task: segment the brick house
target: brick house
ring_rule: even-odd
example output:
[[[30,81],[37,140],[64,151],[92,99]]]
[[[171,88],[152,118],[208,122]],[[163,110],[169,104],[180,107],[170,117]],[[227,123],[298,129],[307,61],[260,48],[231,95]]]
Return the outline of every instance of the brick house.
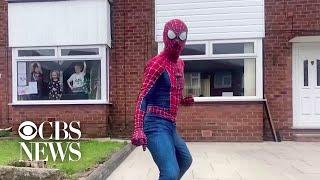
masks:
[[[194,94],[196,102],[193,107],[181,107],[178,116],[178,130],[189,141],[260,141],[270,136],[270,129],[264,121],[263,100],[265,96],[268,100],[276,128],[282,139],[293,140],[296,134],[315,132],[320,128],[319,109],[317,105],[320,64],[320,55],[317,49],[320,45],[320,2],[316,0],[294,0],[289,2],[276,0],[254,0],[218,1],[202,0],[196,3],[189,0],[178,2],[163,0],[126,1],[122,0],[109,1],[104,0],[47,1],[39,0],[0,0],[0,128],[13,125],[15,132],[22,121],[31,120],[37,123],[59,120],[69,122],[74,120],[81,121],[82,132],[88,137],[127,137],[131,135],[135,102],[139,89],[144,65],[148,59],[162,50],[163,46],[161,35],[163,25],[167,20],[177,17],[185,21],[189,28],[188,43],[181,57],[186,63],[185,75],[186,79],[185,94]],[[58,93],[58,97],[55,101],[50,86],[53,78],[52,71],[57,75],[62,93]],[[77,68],[80,72],[75,76]]]

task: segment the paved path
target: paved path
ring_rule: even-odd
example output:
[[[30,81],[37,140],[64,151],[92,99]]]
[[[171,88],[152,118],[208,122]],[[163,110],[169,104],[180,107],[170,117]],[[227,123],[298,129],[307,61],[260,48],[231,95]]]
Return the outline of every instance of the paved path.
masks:
[[[189,170],[181,180],[320,180],[320,143],[283,142],[279,143],[268,142],[258,143],[195,143],[191,142],[188,146],[194,159],[193,163]],[[152,159],[149,151],[143,152],[141,148],[136,148],[130,155],[111,175],[107,180],[156,180],[158,176],[158,170]]]

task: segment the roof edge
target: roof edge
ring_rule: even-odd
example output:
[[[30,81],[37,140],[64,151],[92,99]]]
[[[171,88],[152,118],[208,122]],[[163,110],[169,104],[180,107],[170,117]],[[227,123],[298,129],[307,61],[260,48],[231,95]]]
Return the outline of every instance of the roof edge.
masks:
[[[316,42],[320,42],[320,36],[298,36],[296,37],[295,37],[289,40],[289,42],[294,43],[309,43]]]
[[[20,3],[35,2],[48,2],[63,1],[69,1],[67,0],[5,0],[9,3]]]

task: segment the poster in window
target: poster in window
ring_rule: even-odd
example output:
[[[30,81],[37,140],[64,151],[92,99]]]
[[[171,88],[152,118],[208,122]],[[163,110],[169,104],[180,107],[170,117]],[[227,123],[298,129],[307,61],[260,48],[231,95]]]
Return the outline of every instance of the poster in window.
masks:
[[[38,93],[37,82],[29,82],[28,91],[29,94],[37,94]]]
[[[27,76],[24,72],[24,74],[20,73],[18,75],[18,86],[26,86],[27,84]]]
[[[38,92],[37,86],[37,82],[29,82],[29,85],[27,86],[19,86],[18,89],[18,95],[24,95],[37,94]]]
[[[17,66],[18,74],[17,72],[18,76],[18,86],[26,86],[27,84],[27,77],[26,70],[27,66],[26,62],[18,62],[18,68]]]
[[[28,93],[28,86],[22,86],[18,87],[18,95],[27,95]]]
[[[18,70],[18,74],[26,74],[26,71],[27,67],[26,62],[18,62],[18,68],[17,66]]]

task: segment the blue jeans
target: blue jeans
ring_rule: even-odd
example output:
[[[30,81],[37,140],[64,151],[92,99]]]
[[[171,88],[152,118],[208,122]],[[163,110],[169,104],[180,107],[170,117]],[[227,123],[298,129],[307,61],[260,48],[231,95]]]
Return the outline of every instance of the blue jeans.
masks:
[[[192,162],[192,157],[187,147],[185,142],[177,132],[175,123],[158,117],[147,114],[144,119],[144,131],[147,137],[148,144],[147,146],[152,156],[154,161],[158,167],[159,171],[160,171],[159,180],[179,180],[189,168]]]

